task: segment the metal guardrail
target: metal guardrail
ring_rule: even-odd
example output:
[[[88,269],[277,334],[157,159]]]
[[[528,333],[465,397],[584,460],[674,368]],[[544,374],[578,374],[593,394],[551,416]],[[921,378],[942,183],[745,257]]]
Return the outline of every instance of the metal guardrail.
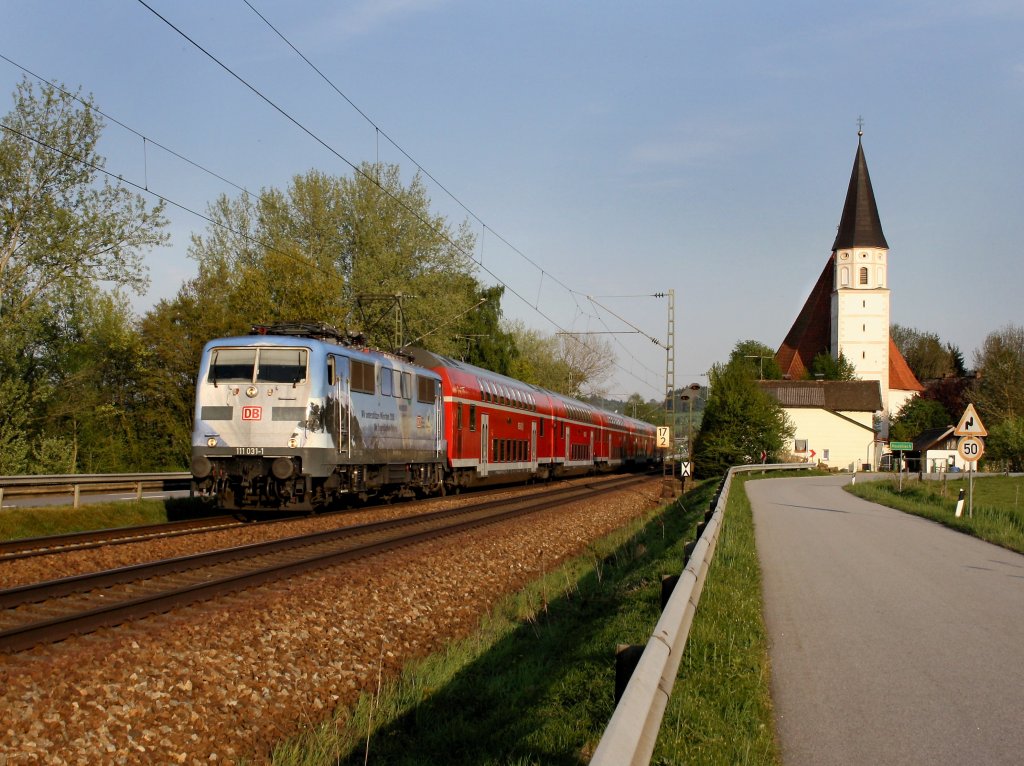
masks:
[[[159,484],[162,489],[171,489],[191,480],[192,476],[190,472],[154,472],[150,473],[118,474],[83,474],[0,476],[0,504],[2,504],[5,489],[28,492],[39,491],[49,488],[68,487],[73,494],[73,507],[79,508],[80,493],[83,486],[102,486],[113,489],[124,487],[135,488],[137,499],[141,499],[144,485]]]
[[[740,472],[788,470],[814,468],[814,463],[749,465],[730,468],[723,481],[711,514],[662,613],[590,762],[591,766],[644,766],[650,763],[665,710],[667,706],[710,564],[716,547],[733,476]]]

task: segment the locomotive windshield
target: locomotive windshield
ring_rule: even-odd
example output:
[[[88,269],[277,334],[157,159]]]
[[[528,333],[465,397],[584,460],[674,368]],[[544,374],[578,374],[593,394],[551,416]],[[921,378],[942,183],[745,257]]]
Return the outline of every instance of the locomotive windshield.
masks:
[[[208,381],[215,383],[257,383],[295,384],[306,380],[307,358],[307,349],[271,348],[250,348],[229,348],[215,349],[212,354]]]

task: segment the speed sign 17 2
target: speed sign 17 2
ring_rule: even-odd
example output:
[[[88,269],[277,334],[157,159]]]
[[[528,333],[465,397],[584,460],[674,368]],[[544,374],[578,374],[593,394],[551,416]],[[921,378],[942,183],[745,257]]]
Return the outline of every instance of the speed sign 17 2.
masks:
[[[958,439],[957,449],[958,453],[963,460],[969,462],[974,462],[979,460],[984,453],[984,442],[980,437],[974,436],[965,436]]]

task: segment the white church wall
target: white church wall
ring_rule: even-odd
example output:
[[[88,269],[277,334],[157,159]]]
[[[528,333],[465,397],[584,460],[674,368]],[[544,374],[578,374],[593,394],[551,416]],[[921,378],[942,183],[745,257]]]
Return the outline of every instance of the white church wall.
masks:
[[[844,470],[859,470],[864,462],[872,462],[872,453],[875,437],[872,427],[873,412],[844,412],[840,414],[856,422],[851,422],[826,410],[810,408],[786,408],[785,412],[795,426],[794,441],[807,440],[807,452],[793,452],[797,456],[811,461],[810,454],[812,450],[816,453],[812,460],[826,463],[829,467]]]

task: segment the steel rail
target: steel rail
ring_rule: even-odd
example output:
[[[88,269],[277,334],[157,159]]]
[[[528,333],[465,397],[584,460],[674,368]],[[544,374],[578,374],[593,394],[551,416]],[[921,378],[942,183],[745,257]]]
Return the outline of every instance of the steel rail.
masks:
[[[733,477],[739,472],[792,470],[814,468],[813,463],[736,466],[728,470],[699,537],[652,633],[590,761],[591,766],[646,766],[651,760],[666,707],[670,698],[686,643],[717,543]]]
[[[413,525],[442,522],[442,526],[336,550],[330,550],[240,573],[236,573],[76,613],[18,625],[0,631],[0,651],[20,651],[42,642],[60,640],[67,637],[220,595],[313,569],[448,535],[592,496],[597,492],[618,490],[646,480],[638,477],[628,477],[596,486],[590,484],[559,489],[539,495],[512,498],[394,519],[210,552],[9,589],[0,592],[0,607],[11,610],[26,604],[43,602],[75,594],[248,559],[263,558],[271,554],[351,539],[360,535],[398,530]],[[466,520],[467,514],[487,514]],[[494,514],[494,508],[506,508]]]
[[[45,555],[51,555],[108,545],[116,545],[231,528],[244,525],[230,516],[217,516],[205,518],[184,520],[142,525],[91,530],[56,535],[0,541],[0,562]]]

